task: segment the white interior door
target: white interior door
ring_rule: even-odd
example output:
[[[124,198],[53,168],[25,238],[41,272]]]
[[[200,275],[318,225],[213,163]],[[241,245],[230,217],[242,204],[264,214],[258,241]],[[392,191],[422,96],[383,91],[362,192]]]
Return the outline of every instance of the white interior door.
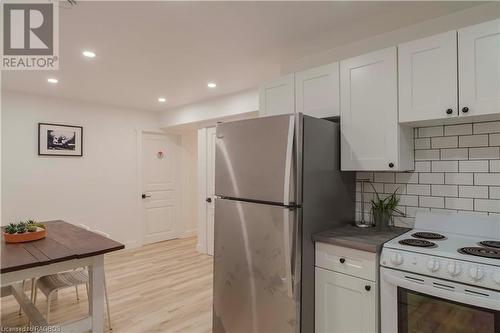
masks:
[[[214,250],[214,213],[215,201],[214,203],[215,188],[215,127],[210,127],[212,128],[207,128],[206,137],[207,135],[206,144],[207,157],[206,170],[206,193],[207,197],[206,202],[206,217],[207,233],[206,237],[207,241],[207,253],[213,256]]]
[[[179,220],[178,205],[178,196],[176,176],[178,171],[177,164],[179,160],[179,144],[178,137],[160,133],[143,133],[142,138],[142,181],[143,185],[142,198],[142,202],[144,210],[144,244],[172,239],[176,237],[178,233],[178,229],[177,224]]]

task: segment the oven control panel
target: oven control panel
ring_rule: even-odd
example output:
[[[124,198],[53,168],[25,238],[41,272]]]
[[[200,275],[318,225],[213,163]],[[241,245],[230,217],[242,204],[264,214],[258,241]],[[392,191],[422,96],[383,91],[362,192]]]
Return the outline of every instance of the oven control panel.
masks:
[[[390,249],[383,248],[380,259],[380,265],[384,267],[415,273],[478,286],[495,290],[500,290],[500,267],[475,263],[464,261],[459,261],[447,258]]]

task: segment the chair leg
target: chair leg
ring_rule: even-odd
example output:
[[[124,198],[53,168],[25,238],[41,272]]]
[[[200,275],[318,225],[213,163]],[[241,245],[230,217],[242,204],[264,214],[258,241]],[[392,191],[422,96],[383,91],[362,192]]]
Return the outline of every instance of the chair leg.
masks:
[[[33,302],[35,290],[35,278],[32,278],[31,281],[31,291],[30,300]]]
[[[109,306],[109,302],[107,288],[106,279],[104,275],[104,291],[106,304],[106,308],[108,321],[108,325],[110,330],[112,330],[111,321],[111,316]]]
[[[90,283],[86,283],[85,285],[86,289],[87,297],[90,302],[89,284]]]
[[[50,293],[47,297],[47,309],[46,320],[49,325],[50,319],[50,313],[51,299],[52,293]]]
[[[34,293],[33,304],[36,306],[37,297],[38,293],[38,289],[36,285],[36,281],[35,283],[35,288]]]
[[[79,298],[78,285],[75,285],[76,297],[77,300],[79,300]]]
[[[21,288],[24,293],[25,283],[26,282],[24,279],[22,283],[22,288]],[[22,309],[20,305],[19,308],[18,315],[21,316],[22,314]]]

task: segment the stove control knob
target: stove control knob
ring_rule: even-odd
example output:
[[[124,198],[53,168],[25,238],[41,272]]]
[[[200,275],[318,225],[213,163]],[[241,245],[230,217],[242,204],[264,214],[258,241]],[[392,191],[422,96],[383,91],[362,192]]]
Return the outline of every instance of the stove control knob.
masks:
[[[456,276],[460,274],[462,270],[462,268],[460,264],[454,262],[450,262],[447,268],[448,272],[451,276]]]
[[[393,253],[391,256],[391,263],[397,266],[401,265],[403,262],[403,258],[401,254],[397,253]]]
[[[496,284],[500,285],[500,271],[497,270],[493,275],[493,279]]]
[[[469,271],[470,275],[473,280],[478,281],[482,279],[483,277],[483,271],[478,267],[471,267]]]
[[[427,267],[430,272],[434,272],[438,270],[439,270],[440,266],[440,262],[434,259],[430,259],[427,263]]]

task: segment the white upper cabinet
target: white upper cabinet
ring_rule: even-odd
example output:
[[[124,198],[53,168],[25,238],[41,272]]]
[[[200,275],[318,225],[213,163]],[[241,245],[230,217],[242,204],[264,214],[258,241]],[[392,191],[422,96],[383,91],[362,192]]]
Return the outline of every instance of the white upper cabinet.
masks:
[[[293,113],[295,112],[294,81],[294,73],[286,75],[274,80],[263,83],[260,87],[259,106],[259,116],[266,116]]]
[[[410,42],[399,45],[398,50],[399,88],[399,123],[455,117],[458,115],[457,94],[457,31],[449,32]]]
[[[460,116],[468,116],[500,114],[500,19],[460,29],[458,33],[459,85],[459,98]]]
[[[413,168],[413,152],[412,137],[413,131],[409,128],[403,128],[398,124],[397,67],[397,55],[396,46],[348,59],[340,62],[341,102],[340,120],[341,124],[341,162],[342,170],[409,170]]]
[[[296,111],[308,115],[319,118],[325,118],[339,116],[340,110],[339,66],[338,62],[295,73],[295,105]]]

